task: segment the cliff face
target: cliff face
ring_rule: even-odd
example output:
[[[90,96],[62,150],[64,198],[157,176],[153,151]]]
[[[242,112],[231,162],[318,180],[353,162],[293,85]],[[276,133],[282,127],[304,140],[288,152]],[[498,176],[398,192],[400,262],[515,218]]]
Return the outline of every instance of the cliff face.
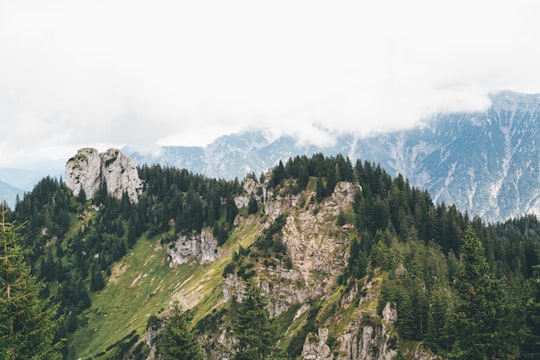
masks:
[[[217,240],[214,237],[210,229],[204,228],[200,234],[194,233],[188,236],[184,235],[179,236],[176,240],[168,245],[166,250],[168,262],[171,268],[188,262],[192,258],[198,259],[199,263],[203,264],[215,261],[219,255]]]
[[[88,199],[91,199],[102,184],[106,184],[108,194],[116,198],[120,199],[125,191],[131,202],[138,202],[138,196],[142,190],[142,183],[139,177],[134,161],[130,158],[124,155],[120,150],[111,148],[104,153],[100,154],[97,149],[91,148],[83,148],[78,151],[76,155],[68,160],[66,164],[65,177],[66,186],[73,191],[73,196],[78,196],[82,189]]]
[[[92,148],[83,148],[78,151],[76,155],[68,160],[66,164],[65,177],[66,186],[73,191],[73,195],[77,197],[82,189],[88,198],[92,198],[94,194],[101,184],[101,159],[97,150]]]

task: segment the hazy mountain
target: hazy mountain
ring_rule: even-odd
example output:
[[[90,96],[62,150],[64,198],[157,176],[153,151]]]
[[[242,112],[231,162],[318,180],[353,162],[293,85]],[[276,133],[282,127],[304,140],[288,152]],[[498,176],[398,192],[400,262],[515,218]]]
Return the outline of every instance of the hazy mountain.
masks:
[[[340,153],[350,157],[352,161],[359,159],[379,162],[391,175],[401,173],[414,185],[428,190],[437,202],[454,203],[461,209],[490,221],[502,220],[525,214],[540,214],[539,158],[540,95],[529,95],[505,91],[490,96],[493,105],[484,113],[451,113],[439,114],[425,121],[423,126],[406,131],[387,133],[360,139],[351,134],[337,135],[335,145],[330,147],[308,146],[299,145],[292,136],[284,136],[271,140],[264,136],[262,131],[253,130],[220,137],[206,147],[163,146],[158,153],[146,154],[127,149],[127,153],[138,163],[156,163],[183,168],[212,177],[231,179],[235,177],[241,178],[247,174],[265,172],[279,161],[301,154],[309,155],[319,152],[329,155]]]
[[[0,195],[4,201],[6,201],[11,208],[15,207],[16,197],[18,194],[21,199],[23,197],[25,192],[31,191],[35,185],[37,183],[46,176],[51,176],[59,178],[63,175],[63,169],[59,168],[38,168],[30,170],[31,169],[5,168],[0,168]]]
[[[24,190],[15,187],[7,183],[0,180],[0,194],[2,201],[6,201],[10,208],[13,208],[15,204],[17,195],[22,198],[23,194],[24,194]]]

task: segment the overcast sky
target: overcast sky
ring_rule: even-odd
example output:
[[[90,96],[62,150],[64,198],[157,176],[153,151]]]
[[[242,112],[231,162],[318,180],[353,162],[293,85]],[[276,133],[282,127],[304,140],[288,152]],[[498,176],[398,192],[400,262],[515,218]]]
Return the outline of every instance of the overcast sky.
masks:
[[[540,93],[540,1],[292,1],[235,1],[35,0],[0,0],[0,118],[2,130],[0,141],[0,166],[23,166],[47,158],[65,161],[82,146],[93,146],[103,150],[111,146],[206,145],[219,135],[236,132],[249,127],[264,127],[277,134],[284,131],[295,134],[302,140],[320,142],[329,140],[318,129],[354,130],[360,134],[414,126],[424,117],[436,111],[474,111],[489,107],[487,93],[503,89],[532,93]]]

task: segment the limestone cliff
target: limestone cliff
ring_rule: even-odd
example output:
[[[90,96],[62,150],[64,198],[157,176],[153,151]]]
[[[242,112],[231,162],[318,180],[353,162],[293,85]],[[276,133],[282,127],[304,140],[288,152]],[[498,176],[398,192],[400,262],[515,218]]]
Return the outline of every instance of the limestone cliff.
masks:
[[[217,241],[214,237],[210,229],[204,228],[200,234],[194,233],[190,235],[181,235],[167,246],[167,257],[169,266],[172,267],[188,262],[192,258],[197,258],[200,264],[202,264],[215,261],[219,254]]]
[[[66,164],[65,175],[65,182],[67,187],[73,191],[73,195],[77,197],[82,189],[88,198],[92,198],[94,194],[102,183],[101,172],[101,159],[98,150],[93,148],[83,148],[78,151],[76,155],[68,160]]]
[[[120,199],[125,191],[131,202],[138,202],[138,196],[142,190],[142,182],[139,177],[134,161],[130,158],[124,155],[120,150],[111,148],[104,153],[100,154],[97,149],[91,148],[83,148],[78,151],[76,155],[68,160],[66,164],[65,177],[66,186],[73,191],[73,196],[78,196],[82,189],[87,198],[91,199],[102,184],[106,184],[108,194]]]

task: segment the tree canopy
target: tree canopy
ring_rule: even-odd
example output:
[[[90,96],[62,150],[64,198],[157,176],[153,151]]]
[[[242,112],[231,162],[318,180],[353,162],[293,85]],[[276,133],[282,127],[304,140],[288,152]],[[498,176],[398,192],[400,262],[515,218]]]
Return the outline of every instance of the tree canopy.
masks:
[[[60,320],[57,316],[57,306],[51,306],[49,299],[43,299],[40,294],[45,285],[32,275],[28,266],[25,262],[25,255],[27,251],[20,245],[19,228],[9,223],[5,223],[2,215],[2,220],[0,224],[2,235],[2,245],[0,249],[0,355],[1,359],[61,359],[63,342],[56,338]]]

